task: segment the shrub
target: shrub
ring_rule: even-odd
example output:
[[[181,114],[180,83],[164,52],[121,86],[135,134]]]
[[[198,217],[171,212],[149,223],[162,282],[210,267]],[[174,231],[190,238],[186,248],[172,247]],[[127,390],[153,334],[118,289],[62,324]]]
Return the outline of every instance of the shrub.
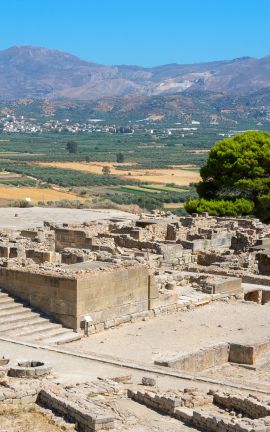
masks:
[[[200,199],[190,200],[185,203],[185,208],[188,213],[200,213],[207,212],[213,216],[233,216],[248,215],[253,213],[255,207],[253,202],[249,200],[242,198],[234,200],[236,201],[226,200],[207,200],[202,198]]]
[[[187,203],[186,208],[189,211],[209,211],[210,214],[227,215],[232,216],[241,214],[245,215],[253,212],[257,215],[266,220],[269,218],[268,201],[268,197],[270,193],[270,134],[265,132],[249,131],[249,132],[238,134],[217,143],[211,150],[206,165],[202,167],[200,172],[202,180],[197,186],[197,191],[201,200],[191,203]]]
[[[236,135],[219,142],[212,148],[205,166],[201,168],[201,174],[203,181],[200,185],[200,196],[206,198],[212,193],[215,196],[224,189],[230,188],[231,192],[238,192],[244,189],[254,197],[259,192],[261,187],[264,186],[266,179],[269,179],[270,171],[270,134],[265,132],[250,131],[245,133]]]
[[[116,155],[116,159],[117,163],[123,163],[124,161],[124,154],[122,152],[118,152]]]
[[[19,201],[15,201],[14,206],[17,207],[24,208],[28,208],[33,207],[33,205],[30,201],[24,200],[17,200]]]
[[[66,149],[70,154],[74,154],[77,153],[78,149],[78,145],[76,141],[72,140],[69,140],[66,145]]]
[[[259,200],[258,207],[258,214],[263,221],[265,222],[269,222],[270,220],[270,192],[269,194],[263,195],[259,197],[258,202]]]

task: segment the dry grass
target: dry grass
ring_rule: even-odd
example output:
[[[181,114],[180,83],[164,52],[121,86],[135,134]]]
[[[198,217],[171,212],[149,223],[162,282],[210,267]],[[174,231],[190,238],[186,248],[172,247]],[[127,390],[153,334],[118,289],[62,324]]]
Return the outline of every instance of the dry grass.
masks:
[[[138,170],[134,169],[126,171],[118,170],[116,166],[121,166],[121,164],[106,162],[92,162],[88,163],[84,162],[40,162],[39,165],[44,166],[49,166],[68,169],[71,169],[84,172],[102,174],[102,167],[107,166],[111,169],[111,174],[123,178],[127,178],[144,182],[163,184],[174,183],[177,185],[188,185],[193,182],[198,182],[200,179],[200,175],[197,171],[192,171],[175,168],[157,169]]]
[[[164,208],[167,209],[173,209],[182,208],[184,207],[184,203],[164,203]]]
[[[27,432],[31,431],[42,432],[60,432],[62,429],[54,424],[42,414],[34,407],[18,407],[10,406],[6,406],[1,408],[0,417],[1,415],[0,424],[0,430],[12,432]]]
[[[0,186],[0,199],[7,200],[24,200],[29,197],[33,203],[37,203],[39,201],[48,201],[71,200],[78,200],[82,201],[86,199],[73,193],[56,189],[46,189],[40,188],[22,187]]]

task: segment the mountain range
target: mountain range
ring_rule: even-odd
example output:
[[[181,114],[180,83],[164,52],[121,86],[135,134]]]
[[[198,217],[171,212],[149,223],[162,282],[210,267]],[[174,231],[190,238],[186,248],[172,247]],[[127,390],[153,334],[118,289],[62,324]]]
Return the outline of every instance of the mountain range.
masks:
[[[108,66],[85,61],[75,56],[65,52],[30,46],[16,46],[0,51],[0,100],[10,100],[26,98],[39,99],[56,98],[95,101],[105,98],[135,96],[160,96],[184,93],[217,93],[230,96],[244,96],[261,90],[270,86],[270,56],[262,58],[245,57],[229,60],[191,64],[171,64],[148,68],[138,66],[120,65]]]

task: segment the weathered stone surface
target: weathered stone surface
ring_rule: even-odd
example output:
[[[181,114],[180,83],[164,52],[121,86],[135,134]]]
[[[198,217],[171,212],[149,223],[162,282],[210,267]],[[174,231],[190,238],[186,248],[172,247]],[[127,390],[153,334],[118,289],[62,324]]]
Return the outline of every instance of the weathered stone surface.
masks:
[[[147,377],[143,377],[142,380],[142,384],[146,386],[155,386],[156,384],[156,380],[153,378]]]

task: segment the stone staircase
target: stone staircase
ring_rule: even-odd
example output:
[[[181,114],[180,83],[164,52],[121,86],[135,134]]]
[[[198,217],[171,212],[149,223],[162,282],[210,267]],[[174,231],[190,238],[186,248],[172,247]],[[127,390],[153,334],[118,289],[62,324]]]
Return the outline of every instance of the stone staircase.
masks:
[[[70,329],[65,328],[60,324],[53,321],[53,319],[41,313],[26,305],[21,301],[12,297],[9,293],[0,288],[0,336],[27,342],[30,342],[45,345],[58,345],[74,341],[80,339],[81,335]]]
[[[191,306],[191,305],[196,307],[198,306],[202,306],[210,303],[212,299],[210,295],[203,293],[195,291],[194,292],[190,292],[185,294],[181,294],[179,295],[178,304],[184,306]]]

